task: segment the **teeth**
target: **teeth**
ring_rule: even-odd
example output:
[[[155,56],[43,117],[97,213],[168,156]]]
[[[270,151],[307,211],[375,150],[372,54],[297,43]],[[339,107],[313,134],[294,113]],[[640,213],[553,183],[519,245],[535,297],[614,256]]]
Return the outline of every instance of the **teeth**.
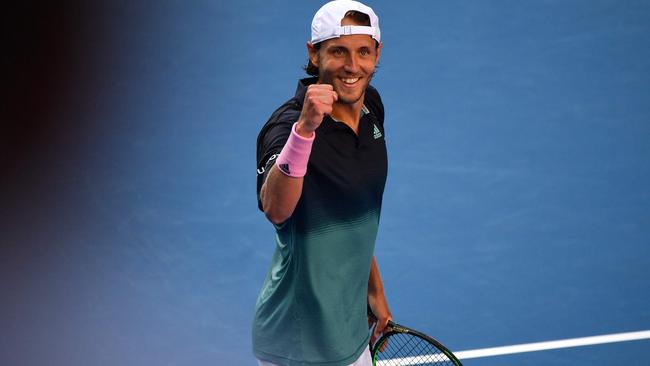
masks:
[[[345,83],[348,84],[352,84],[358,81],[359,80],[358,76],[357,78],[344,78],[340,79]]]

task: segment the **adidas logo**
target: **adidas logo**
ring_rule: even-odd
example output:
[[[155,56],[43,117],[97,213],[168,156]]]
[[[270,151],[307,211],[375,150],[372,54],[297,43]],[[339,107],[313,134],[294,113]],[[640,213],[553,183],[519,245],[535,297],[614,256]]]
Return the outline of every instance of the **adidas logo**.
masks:
[[[381,132],[377,126],[373,124],[374,128],[374,132],[373,133],[374,139],[378,139],[382,137],[383,136]]]
[[[279,164],[278,167],[280,170],[286,174],[290,174],[289,165],[290,164]]]

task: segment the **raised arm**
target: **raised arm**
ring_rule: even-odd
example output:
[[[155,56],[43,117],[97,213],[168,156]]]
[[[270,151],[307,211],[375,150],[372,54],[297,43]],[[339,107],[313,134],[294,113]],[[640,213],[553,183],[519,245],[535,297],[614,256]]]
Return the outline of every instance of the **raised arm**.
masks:
[[[263,210],[267,218],[274,224],[281,224],[291,216],[301,196],[304,176],[311,146],[307,141],[314,138],[315,131],[321,124],[325,115],[330,114],[334,103],[337,99],[337,95],[332,86],[327,84],[314,84],[309,86],[306,92],[302,110],[299,118],[286,144],[276,162],[269,171],[260,191],[260,197]]]

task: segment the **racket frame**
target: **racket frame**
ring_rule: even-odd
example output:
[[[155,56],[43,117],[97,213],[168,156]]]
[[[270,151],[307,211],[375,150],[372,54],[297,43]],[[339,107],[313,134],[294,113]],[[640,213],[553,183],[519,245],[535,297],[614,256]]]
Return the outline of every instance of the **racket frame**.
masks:
[[[373,364],[376,365],[376,358],[385,342],[393,335],[398,334],[407,334],[415,336],[428,342],[438,349],[452,362],[457,366],[462,366],[462,364],[453,353],[437,340],[423,333],[405,326],[389,321],[388,326],[390,330],[382,335],[370,348]]]

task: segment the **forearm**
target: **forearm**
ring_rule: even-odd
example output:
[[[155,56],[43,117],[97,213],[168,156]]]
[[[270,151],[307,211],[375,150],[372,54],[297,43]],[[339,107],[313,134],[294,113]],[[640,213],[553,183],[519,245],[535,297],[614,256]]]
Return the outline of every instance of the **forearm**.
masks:
[[[375,256],[373,256],[370,269],[370,274],[368,284],[368,291],[369,295],[371,294],[384,293],[383,284],[378,267]]]
[[[390,313],[385,295],[384,288],[375,256],[373,256],[370,269],[370,273],[368,283],[368,301],[375,315],[380,315],[376,312],[386,313],[384,314],[390,317]]]
[[[276,225],[286,221],[293,213],[302,192],[303,183],[314,138],[314,132],[305,128],[305,124],[300,120],[292,126],[290,135],[276,161],[276,165],[272,166],[261,189],[260,194],[263,209],[268,219]]]
[[[261,189],[260,194],[263,209],[266,216],[272,223],[279,224],[287,220],[293,213],[302,192],[304,177],[292,177],[284,174],[274,165],[269,171],[265,182]]]
[[[374,316],[375,326],[371,340],[372,343],[374,343],[387,326],[392,317],[385,295],[383,285],[375,257],[373,256],[371,264],[369,280],[368,281],[368,303]]]

